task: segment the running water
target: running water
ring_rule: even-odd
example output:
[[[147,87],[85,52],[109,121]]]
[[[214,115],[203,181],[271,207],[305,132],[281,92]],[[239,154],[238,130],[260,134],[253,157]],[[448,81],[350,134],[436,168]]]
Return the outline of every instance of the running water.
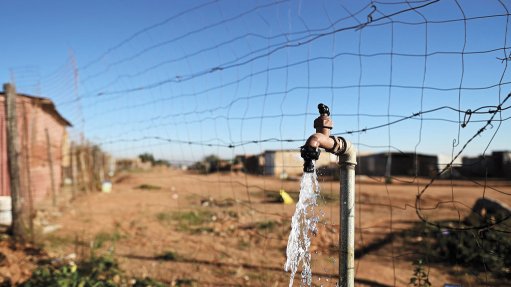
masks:
[[[320,218],[315,214],[314,209],[317,205],[317,200],[320,191],[315,169],[313,173],[304,173],[300,184],[301,188],[299,198],[293,218],[292,216],[291,230],[288,241],[287,250],[287,260],[285,264],[285,271],[291,271],[289,287],[293,286],[294,277],[301,261],[302,268],[301,277],[301,286],[311,286],[312,280],[311,261],[310,246],[311,242],[310,233],[317,234],[317,224]]]

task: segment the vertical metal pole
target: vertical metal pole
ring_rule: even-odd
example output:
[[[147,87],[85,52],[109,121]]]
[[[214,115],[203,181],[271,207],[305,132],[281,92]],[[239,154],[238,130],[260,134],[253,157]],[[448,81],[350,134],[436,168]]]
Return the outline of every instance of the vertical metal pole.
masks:
[[[354,287],[355,269],[355,246],[354,242],[355,228],[355,179],[356,153],[354,148],[350,148],[347,153],[339,157],[340,171],[340,221],[341,233],[339,239],[340,250],[339,253],[339,287]]]

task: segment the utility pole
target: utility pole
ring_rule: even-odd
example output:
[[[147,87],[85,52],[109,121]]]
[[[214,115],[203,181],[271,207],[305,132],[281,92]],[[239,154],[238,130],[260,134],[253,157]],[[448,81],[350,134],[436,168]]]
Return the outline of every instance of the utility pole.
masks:
[[[7,83],[3,86],[5,94],[5,112],[7,124],[7,137],[8,169],[10,186],[10,190],[12,202],[12,234],[15,240],[20,241],[25,241],[25,230],[23,221],[22,206],[22,202],[20,184],[19,153],[19,149],[17,123],[16,102],[16,93],[15,86]]]

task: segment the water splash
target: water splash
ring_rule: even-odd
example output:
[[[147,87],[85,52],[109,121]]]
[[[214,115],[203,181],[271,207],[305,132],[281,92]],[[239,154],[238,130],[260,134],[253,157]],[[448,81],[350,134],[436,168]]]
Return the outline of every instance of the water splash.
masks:
[[[289,287],[293,286],[294,277],[301,262],[302,267],[301,278],[301,286],[311,286],[312,280],[311,260],[310,247],[311,241],[310,234],[317,234],[317,224],[320,218],[315,214],[314,209],[317,205],[317,201],[320,191],[316,171],[309,173],[304,173],[301,180],[299,200],[296,205],[296,209],[292,218],[291,229],[288,241],[287,250],[287,260],[285,264],[285,271],[291,271]]]

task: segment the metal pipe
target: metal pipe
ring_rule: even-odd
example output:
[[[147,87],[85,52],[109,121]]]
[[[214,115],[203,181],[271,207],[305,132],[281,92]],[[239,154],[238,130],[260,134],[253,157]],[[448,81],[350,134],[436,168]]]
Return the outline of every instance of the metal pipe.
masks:
[[[340,175],[340,221],[341,233],[339,239],[340,250],[339,251],[339,287],[354,287],[355,269],[355,246],[354,242],[355,228],[355,168],[357,163],[356,160],[356,149],[349,141],[343,140],[346,145],[345,153],[339,155]]]
[[[328,106],[320,103],[318,106],[319,116],[314,122],[315,133],[308,138],[304,146],[301,147],[301,155],[304,160],[304,171],[309,173],[314,172],[314,167],[313,160],[318,160],[320,153],[320,148],[338,156],[338,162],[340,166],[340,224],[341,228],[340,232],[339,241],[340,248],[339,255],[339,286],[344,287],[354,287],[354,255],[355,248],[354,244],[355,224],[355,183],[356,149],[352,143],[341,137],[330,136],[330,132],[333,127],[333,122],[330,117],[330,112]]]

